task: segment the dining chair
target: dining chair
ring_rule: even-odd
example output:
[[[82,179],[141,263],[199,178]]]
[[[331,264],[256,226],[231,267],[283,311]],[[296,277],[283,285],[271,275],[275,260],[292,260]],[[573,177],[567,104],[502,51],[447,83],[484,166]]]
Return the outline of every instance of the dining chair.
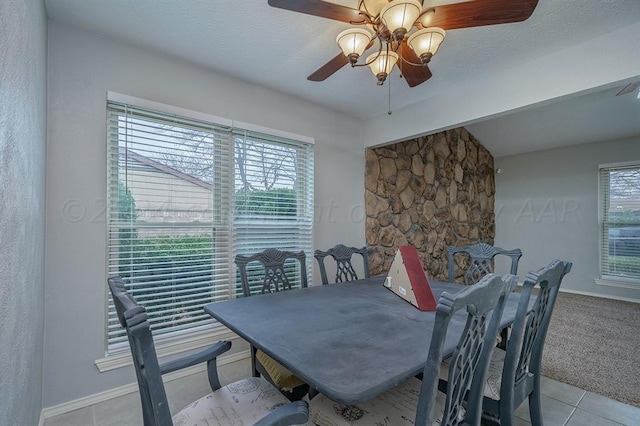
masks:
[[[308,284],[306,270],[306,254],[302,251],[296,252],[279,250],[274,248],[269,248],[251,255],[235,255],[235,263],[239,269],[244,298],[257,293],[262,294],[292,289],[291,279],[287,274],[287,269],[296,269],[294,268],[287,268],[286,262],[289,260],[297,261],[300,273],[299,278],[301,287],[307,287]],[[247,265],[253,262],[258,262],[262,267],[263,271],[251,273],[251,280],[249,276],[251,271],[248,271]]]
[[[473,284],[480,280],[484,275],[494,272],[494,258],[498,255],[503,255],[511,257],[510,274],[517,275],[518,262],[523,252],[519,249],[507,250],[484,243],[479,243],[469,246],[448,246],[448,276],[450,282],[455,282],[455,262],[456,254],[467,254],[469,259],[469,264],[463,275],[463,282],[468,285]],[[506,327],[500,331],[497,341],[498,347],[504,349],[510,334],[510,327]]]
[[[504,255],[511,258],[510,274],[517,275],[518,262],[523,252],[519,249],[507,250],[484,243],[479,243],[469,246],[463,246],[459,247],[453,246],[448,246],[448,278],[450,282],[455,282],[456,277],[455,274],[455,255],[461,253],[469,255],[469,265],[463,275],[463,282],[468,285],[478,282],[484,275],[494,272],[494,258],[498,255]]]
[[[308,286],[306,263],[306,256],[304,251],[295,252],[278,250],[274,248],[270,248],[251,255],[236,255],[235,262],[239,270],[244,297],[249,297],[255,294],[262,294],[289,290],[293,288],[291,273],[299,271],[300,286],[304,288]],[[298,400],[308,393],[308,385],[286,368],[260,350],[251,345],[251,360],[253,376],[257,378],[261,375],[276,387],[291,400]],[[260,266],[258,270],[248,268],[248,264],[257,262]]]
[[[362,256],[363,266],[363,278],[369,278],[368,253],[366,247],[359,248],[346,246],[342,244],[338,244],[327,251],[315,250],[314,256],[318,263],[321,276],[322,284],[328,284],[328,280],[326,268],[324,261],[325,257],[330,256],[335,260],[336,268],[335,283],[356,280],[359,278],[352,263],[352,258],[354,254],[358,254]]]
[[[222,387],[219,379],[216,363],[216,358],[231,348],[231,342],[221,341],[198,353],[162,364],[158,360],[145,307],[138,304],[127,291],[123,280],[118,276],[107,279],[113,299],[119,322],[126,331],[136,374],[141,402],[144,426],[195,426],[205,424],[212,426],[227,426],[231,424],[249,424],[263,426],[296,425],[306,423],[308,419],[308,404],[303,401],[290,402],[271,384],[263,378],[247,378]],[[162,375],[196,365],[206,362],[209,383],[213,392],[188,405],[172,417],[170,412]]]
[[[536,272],[531,272],[526,276],[510,338],[507,343],[506,350],[496,349],[492,358],[485,388],[485,395],[482,409],[489,414],[491,418],[499,418],[502,426],[515,425],[515,410],[528,398],[530,418],[533,425],[542,425],[542,419],[540,385],[540,372],[544,345],[551,317],[560,286],[565,275],[569,273],[572,267],[572,262],[556,260]],[[538,293],[532,310],[528,310],[530,298],[533,290],[537,285]]]
[[[548,265],[534,272],[529,272],[524,281],[510,338],[507,343],[506,351],[498,348],[494,351],[489,367],[484,388],[483,407],[485,418],[503,426],[516,425],[515,410],[528,398],[530,418],[533,425],[543,425],[540,401],[540,371],[545,339],[560,285],[565,275],[571,271],[572,263],[565,261],[555,260]],[[538,287],[538,293],[532,308],[530,310],[530,299],[535,287]]]
[[[517,277],[510,275],[502,278],[494,274],[488,274],[478,283],[468,287],[455,294],[443,293],[439,299],[435,315],[435,320],[422,380],[412,377],[379,396],[361,404],[347,405],[334,402],[321,394],[310,400],[309,407],[310,423],[322,425],[391,425],[395,426],[412,425],[457,425],[461,424],[480,425],[481,415],[483,384],[498,328],[507,297],[517,282]],[[464,326],[456,325],[456,332],[461,333],[452,357],[451,368],[448,373],[448,385],[443,393],[438,391],[440,369],[444,345],[451,319],[458,312],[467,317]],[[466,402],[464,389],[471,388]]]

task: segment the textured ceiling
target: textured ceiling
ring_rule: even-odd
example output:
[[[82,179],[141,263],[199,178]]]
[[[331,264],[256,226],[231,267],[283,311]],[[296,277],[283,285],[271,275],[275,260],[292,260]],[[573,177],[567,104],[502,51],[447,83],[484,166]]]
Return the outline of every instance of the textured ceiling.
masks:
[[[139,46],[173,55],[234,77],[314,102],[364,120],[387,113],[388,85],[377,87],[372,73],[365,67],[353,69],[345,67],[323,82],[309,82],[306,77],[339,52],[334,37],[349,24],[268,7],[267,0],[240,1],[212,0],[177,1],[173,0],[45,0],[49,17],[53,20]],[[416,88],[409,88],[396,71],[391,79],[391,107],[395,110],[435,96],[440,96],[466,80],[482,78],[491,79],[494,73],[616,30],[640,21],[640,0],[540,0],[532,16],[526,22],[449,31],[439,51],[430,64],[434,77]],[[357,0],[333,0],[333,2],[355,7]],[[452,3],[457,1],[437,0],[430,4]],[[594,56],[584,61],[597,60],[597,51]]]

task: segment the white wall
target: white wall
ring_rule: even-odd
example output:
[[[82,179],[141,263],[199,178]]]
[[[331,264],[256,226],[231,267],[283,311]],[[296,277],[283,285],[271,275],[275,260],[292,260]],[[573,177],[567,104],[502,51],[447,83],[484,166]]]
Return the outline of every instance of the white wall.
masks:
[[[551,50],[547,56],[533,57],[529,61],[512,68],[506,68],[488,78],[483,75],[459,83],[454,87],[415,104],[394,111],[392,116],[382,115],[368,120],[364,128],[364,144],[370,147],[413,138],[461,126],[481,120],[569,97],[578,93],[586,94],[620,81],[637,77],[640,66],[640,56],[628,53],[640,51],[640,23],[636,23],[569,47],[560,51]],[[598,59],[585,64],[586,58],[594,57],[594,51]]]
[[[564,290],[640,300],[640,286],[635,289],[597,285],[593,280],[599,277],[598,171],[599,164],[640,160],[640,138],[634,138],[573,146],[499,158],[495,158],[495,168],[503,171],[496,175],[496,233],[495,244],[504,248],[522,248],[523,254],[519,266],[519,275],[522,280],[527,271],[540,268],[556,258],[573,262],[573,269],[563,282]]]
[[[34,425],[38,423],[42,405],[43,320],[44,288],[46,108],[47,26],[45,8],[42,0],[11,0],[0,2],[0,409],[0,425]]]
[[[135,381],[131,366],[101,374],[97,370],[93,361],[104,356],[105,342],[106,271],[104,205],[106,186],[106,92],[111,91],[315,138],[316,214],[315,247],[326,248],[337,243],[364,245],[364,218],[363,199],[364,153],[361,134],[362,123],[293,97],[287,96],[224,76],[164,55],[112,41],[95,35],[50,22],[49,29],[49,65],[46,276],[44,391],[44,406],[49,407]]]

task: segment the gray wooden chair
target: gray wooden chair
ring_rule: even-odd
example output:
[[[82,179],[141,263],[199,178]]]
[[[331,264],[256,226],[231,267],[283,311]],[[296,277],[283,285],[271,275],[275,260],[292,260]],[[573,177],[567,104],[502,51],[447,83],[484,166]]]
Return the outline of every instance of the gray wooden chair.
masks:
[[[368,253],[366,247],[359,248],[346,246],[341,243],[325,251],[315,250],[314,256],[318,263],[323,284],[328,284],[328,280],[327,273],[324,261],[325,257],[330,256],[336,261],[336,270],[335,283],[355,280],[359,278],[352,264],[352,255],[357,254],[362,255],[364,273],[364,278],[369,278]]]
[[[525,399],[529,400],[530,417],[533,425],[543,425],[540,402],[540,370],[544,343],[554,305],[562,279],[570,270],[572,266],[570,262],[555,260],[547,266],[535,272],[528,272],[524,282],[511,335],[506,347],[506,351],[498,348],[494,351],[489,367],[484,388],[483,407],[484,415],[487,420],[503,426],[515,425],[515,411]],[[532,290],[539,285],[538,295],[530,311],[529,307]],[[446,372],[447,367],[446,362],[442,372]],[[444,374],[440,377],[445,380]]]
[[[484,275],[494,272],[493,262],[496,255],[504,255],[511,258],[510,274],[517,275],[517,271],[519,259],[522,255],[522,251],[519,249],[507,250],[484,243],[478,243],[474,245],[460,247],[448,246],[448,280],[455,283],[455,255],[459,253],[467,253],[470,259],[469,265],[463,276],[463,282],[468,285],[478,282]]]
[[[423,380],[411,378],[372,400],[356,405],[337,404],[321,394],[310,400],[310,421],[317,424],[346,425],[432,425],[438,418],[442,425],[457,425],[461,424],[480,425],[484,379],[507,296],[511,292],[518,279],[513,275],[503,278],[490,273],[478,283],[462,290],[454,295],[443,293],[438,303],[428,356],[423,372]],[[442,362],[443,349],[451,317],[462,310],[466,311],[466,322],[452,357],[451,368],[448,373],[449,384],[444,393],[438,391],[440,367]],[[464,390],[469,388],[470,392],[466,403]]]
[[[290,402],[275,388],[265,380],[260,378],[248,378],[222,387],[217,373],[216,358],[231,348],[231,342],[221,341],[198,353],[163,364],[159,364],[146,311],[126,290],[123,280],[119,277],[111,277],[108,281],[119,321],[127,333],[140,394],[144,426],[195,426],[205,423],[210,426],[227,426],[231,424],[253,424],[263,426],[273,426],[305,424],[308,419],[308,406],[304,401]],[[208,379],[213,392],[186,407],[172,417],[161,375],[198,364],[207,362]],[[221,412],[226,416],[218,416]]]
[[[540,374],[543,351],[547,332],[560,285],[565,275],[570,272],[573,263],[556,260],[536,272],[529,272],[525,279],[510,339],[508,340],[506,350],[496,349],[491,360],[483,404],[483,410],[492,418],[498,418],[502,426],[516,425],[514,411],[528,398],[530,417],[533,425],[543,425],[540,401]],[[535,286],[540,287],[532,310],[528,312],[529,300]]]
[[[306,263],[306,254],[302,251],[298,252],[282,251],[274,248],[270,248],[251,255],[239,255],[235,256],[235,262],[239,270],[244,297],[260,294],[283,291],[292,289],[291,277],[287,275],[287,269],[295,268],[295,263],[286,264],[289,259],[298,262],[300,286],[304,288],[308,286]],[[254,377],[262,376],[279,389],[291,400],[298,400],[308,393],[308,385],[279,363],[261,351],[252,346],[251,353],[252,372]],[[248,271],[248,263],[257,262],[262,265],[263,269]],[[266,317],[265,322],[270,320]]]
[[[455,282],[455,255],[459,253],[467,254],[469,257],[469,265],[463,276],[464,283],[468,285],[479,281],[484,275],[494,272],[493,264],[495,256],[500,255],[511,257],[510,274],[517,275],[517,271],[519,259],[522,255],[522,251],[519,249],[507,250],[484,243],[478,243],[471,246],[460,246],[462,247],[448,246],[448,253],[449,257],[448,264],[448,273],[449,281]],[[498,347],[504,349],[510,332],[510,327],[501,330],[498,342]]]
[[[481,279],[484,275],[495,272],[493,265],[495,256],[500,255],[511,257],[510,274],[517,275],[518,263],[523,251],[519,249],[507,250],[484,243],[478,243],[471,246],[464,246],[458,247],[452,246],[448,246],[448,273],[449,281],[455,282],[455,255],[459,253],[469,255],[469,264],[467,269],[463,275],[463,282],[468,285],[475,283]],[[501,330],[498,342],[498,347],[504,349],[510,332],[510,327]]]

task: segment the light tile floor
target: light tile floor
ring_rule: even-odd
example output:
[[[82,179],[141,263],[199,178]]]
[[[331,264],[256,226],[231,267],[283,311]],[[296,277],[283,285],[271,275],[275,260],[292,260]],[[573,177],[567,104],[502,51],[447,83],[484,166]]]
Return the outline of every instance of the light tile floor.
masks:
[[[543,395],[542,401],[544,424],[548,426],[640,426],[640,408],[629,405],[549,379],[543,378],[541,390]],[[45,420],[44,426],[138,426],[143,425],[138,394],[132,393],[111,400]],[[189,403],[209,393],[210,389],[205,374],[197,374],[166,383],[166,389],[172,413],[176,412]],[[219,373],[222,385],[230,383],[250,375],[250,364],[248,359],[219,367]],[[530,425],[528,405],[525,401],[516,411],[518,426]]]

